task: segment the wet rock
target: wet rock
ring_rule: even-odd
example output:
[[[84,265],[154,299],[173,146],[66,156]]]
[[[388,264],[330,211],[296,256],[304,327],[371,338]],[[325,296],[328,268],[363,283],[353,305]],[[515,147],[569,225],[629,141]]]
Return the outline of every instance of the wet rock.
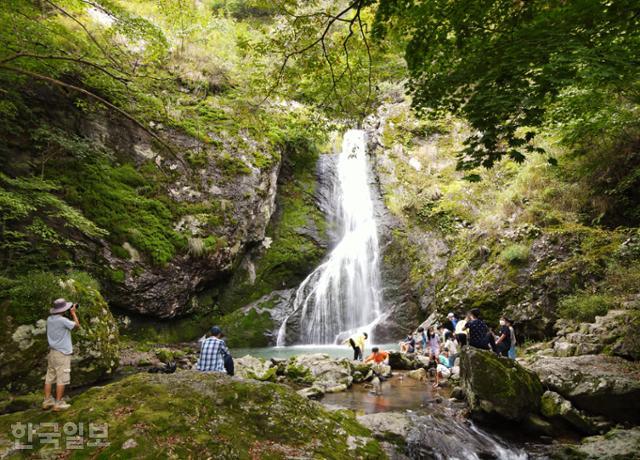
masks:
[[[406,438],[406,454],[413,459],[487,459],[510,458],[525,458],[525,454],[517,449],[510,448],[490,435],[484,432],[467,421],[461,421],[457,419],[443,414],[436,413],[432,415],[420,416],[411,416],[411,429]]]
[[[397,370],[413,370],[422,367],[422,363],[416,359],[414,354],[409,354],[392,351],[389,354],[389,364],[392,369]]]
[[[461,352],[461,385],[465,392],[467,401],[473,414],[477,416],[497,417],[509,420],[524,420],[529,414],[537,412],[540,404],[540,398],[543,392],[542,386],[536,374],[526,369],[513,360],[496,356],[493,352],[467,347]]]
[[[418,369],[407,372],[407,376],[410,378],[420,381],[426,381],[428,377],[427,371],[423,368]]]
[[[451,397],[457,400],[461,401],[465,400],[466,396],[465,392],[464,391],[461,387],[457,386],[452,389],[451,393]]]
[[[579,446],[564,446],[555,456],[555,458],[566,460],[580,459],[587,460],[627,460],[640,459],[640,427],[636,427],[628,430],[622,429],[614,429],[604,435],[595,436],[584,438]]]
[[[554,433],[554,429],[553,425],[539,416],[535,414],[530,414],[525,421],[524,425],[526,430],[532,433],[537,434],[552,436]]]
[[[345,359],[336,360],[325,354],[318,354],[294,356],[288,364],[286,373],[289,377],[302,383],[310,383],[326,392],[329,391],[344,391],[353,384],[352,369],[349,360]]]
[[[277,367],[273,366],[272,362],[247,355],[235,360],[235,373],[238,377],[262,381],[275,381],[277,369]]]
[[[541,413],[546,417],[550,419],[562,420],[584,434],[594,434],[598,433],[598,428],[588,416],[573,407],[570,402],[557,393],[550,391],[546,391],[543,395],[541,401]]]
[[[315,386],[310,386],[312,387],[304,388],[302,389],[297,391],[298,394],[308,399],[320,399],[324,394],[324,393],[323,389]]]
[[[543,384],[551,390],[558,393],[570,401],[578,409],[586,411],[591,414],[602,415],[615,421],[623,422],[627,421],[637,423],[640,419],[640,363],[627,361],[618,357],[602,355],[584,355],[571,357],[538,357],[530,366],[540,377]]]
[[[358,422],[372,431],[375,437],[379,439],[388,439],[393,438],[404,441],[410,430],[411,426],[411,422],[408,416],[403,413],[389,412],[368,414],[357,417]]]

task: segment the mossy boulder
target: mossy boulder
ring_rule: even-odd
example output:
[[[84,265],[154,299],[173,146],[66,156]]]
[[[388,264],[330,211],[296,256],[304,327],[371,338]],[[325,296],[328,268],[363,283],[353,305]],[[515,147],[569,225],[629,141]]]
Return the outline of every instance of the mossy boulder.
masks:
[[[615,356],[599,355],[581,355],[583,356],[560,357],[540,356],[531,364],[531,368],[539,375],[542,382],[546,387],[568,399],[577,409],[585,411],[590,414],[601,415],[617,422],[640,423],[640,363],[628,361]]]
[[[326,392],[333,392],[346,390],[353,383],[352,368],[350,361],[347,359],[334,359],[326,354],[316,353],[318,354],[309,354],[293,357],[288,364],[286,370],[288,377],[306,383],[310,383]]]
[[[514,360],[500,357],[491,352],[468,347],[462,351],[460,358],[461,382],[467,401],[473,414],[480,417],[486,417],[510,420],[524,420],[529,414],[538,412],[543,389],[539,379],[536,374],[524,368]]]
[[[247,355],[235,360],[235,374],[240,377],[262,381],[275,381],[278,368],[270,361],[268,361],[248,355]]]
[[[561,421],[568,424],[582,433],[587,434],[598,434],[598,428],[590,418],[583,413],[572,406],[571,402],[567,400],[557,393],[550,391],[546,391],[541,398],[541,413],[548,418],[557,421]]]
[[[287,386],[239,379],[221,374],[181,371],[174,374],[138,374],[105,386],[92,388],[72,401],[70,409],[63,413],[44,412],[38,409],[0,416],[0,455],[11,446],[11,424],[27,421],[36,424],[46,422],[107,424],[109,445],[105,447],[89,447],[85,444],[82,450],[63,450],[67,439],[62,435],[60,451],[40,444],[36,436],[34,451],[27,454],[37,457],[44,455],[68,458],[158,458],[275,459],[298,458],[355,459],[381,459],[387,457],[369,430],[360,425],[353,414],[347,411],[329,411],[319,404],[306,399]]]
[[[397,370],[412,370],[417,369],[423,367],[423,364],[417,359],[415,354],[410,354],[393,351],[389,352],[389,364],[392,369]]]
[[[119,338],[117,326],[107,304],[99,292],[97,284],[86,273],[75,273],[62,278],[49,273],[37,273],[8,282],[1,293],[0,316],[0,387],[15,393],[37,388],[42,384],[45,372],[48,349],[46,334],[46,321],[51,303],[56,298],[63,297],[80,305],[77,313],[82,327],[72,332],[74,351],[72,362],[71,382],[74,387],[95,382],[110,375],[117,368],[119,359]]]
[[[562,460],[630,460],[640,458],[640,427],[636,427],[629,429],[614,429],[603,435],[593,436],[584,438],[578,446],[566,445],[553,455],[553,459]]]

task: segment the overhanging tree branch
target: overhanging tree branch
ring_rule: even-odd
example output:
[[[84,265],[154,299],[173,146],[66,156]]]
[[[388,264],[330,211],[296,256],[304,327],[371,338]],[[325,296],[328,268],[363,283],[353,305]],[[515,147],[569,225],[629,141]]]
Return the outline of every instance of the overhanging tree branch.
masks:
[[[189,169],[184,162],[177,154],[170,145],[149,129],[132,115],[92,92],[85,89],[62,81],[57,79],[36,73],[31,71],[10,66],[4,64],[0,64],[0,69],[20,74],[43,81],[75,91],[85,95],[95,100],[106,107],[116,112],[132,122],[165,148],[167,152],[187,170]]]

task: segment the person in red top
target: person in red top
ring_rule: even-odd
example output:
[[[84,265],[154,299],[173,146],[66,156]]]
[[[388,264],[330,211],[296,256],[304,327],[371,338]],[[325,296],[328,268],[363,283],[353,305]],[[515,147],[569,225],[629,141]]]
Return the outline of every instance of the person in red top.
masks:
[[[389,357],[389,353],[384,351],[380,351],[378,347],[374,347],[373,346],[371,355],[370,355],[366,358],[365,363],[371,362],[372,361],[376,364],[386,363],[387,362]]]

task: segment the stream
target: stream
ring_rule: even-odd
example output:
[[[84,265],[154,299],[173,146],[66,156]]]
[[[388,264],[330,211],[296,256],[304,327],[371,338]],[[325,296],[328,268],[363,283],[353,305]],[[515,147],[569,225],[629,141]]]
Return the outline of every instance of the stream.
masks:
[[[425,382],[408,377],[408,371],[395,371],[393,376],[382,382],[382,396],[371,394],[369,384],[354,384],[348,391],[325,394],[319,402],[331,409],[351,409],[358,415],[387,413],[391,412],[406,414],[411,421],[411,429],[407,438],[407,455],[412,459],[482,460],[486,459],[517,460],[549,458],[545,455],[546,447],[537,440],[532,439],[516,427],[490,428],[480,427],[464,415],[465,404],[450,399],[450,387],[433,389],[431,379]],[[231,350],[235,358],[248,354],[266,359],[274,358],[283,359],[302,354],[324,353],[336,358],[352,358],[352,351],[347,346],[325,345],[298,345],[300,346],[238,349]],[[387,350],[398,350],[397,344],[376,345]]]

